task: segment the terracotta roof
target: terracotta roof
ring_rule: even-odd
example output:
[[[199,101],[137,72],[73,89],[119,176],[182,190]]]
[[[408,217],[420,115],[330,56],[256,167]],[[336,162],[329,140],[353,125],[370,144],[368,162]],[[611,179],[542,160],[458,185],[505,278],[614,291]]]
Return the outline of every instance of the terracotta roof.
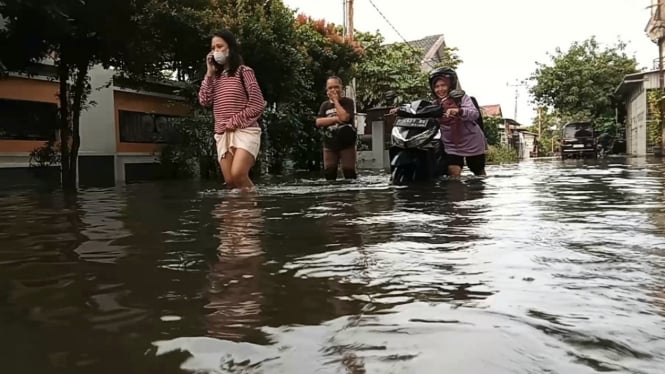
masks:
[[[502,117],[502,112],[500,104],[496,104],[494,105],[489,105],[481,106],[481,110],[485,116],[490,117]]]

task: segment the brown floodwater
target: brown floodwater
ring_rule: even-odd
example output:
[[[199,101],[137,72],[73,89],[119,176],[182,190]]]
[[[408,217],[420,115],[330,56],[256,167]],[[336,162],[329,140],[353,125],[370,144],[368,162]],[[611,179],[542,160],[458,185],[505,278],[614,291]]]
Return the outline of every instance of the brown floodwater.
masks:
[[[396,188],[389,185],[387,175],[365,175],[356,182],[327,184],[316,176],[261,181],[257,194],[243,195],[196,182],[163,182],[81,190],[76,196],[41,189],[0,191],[0,372],[5,373],[597,373],[664,373],[665,363],[665,167],[660,163],[638,160],[610,159],[592,163],[548,161],[489,168],[490,178],[439,182],[428,186]]]

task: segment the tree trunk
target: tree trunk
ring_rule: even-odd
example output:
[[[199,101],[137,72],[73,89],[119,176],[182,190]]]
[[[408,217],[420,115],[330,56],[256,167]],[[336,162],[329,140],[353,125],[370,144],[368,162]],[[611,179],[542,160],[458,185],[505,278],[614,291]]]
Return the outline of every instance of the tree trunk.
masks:
[[[71,156],[70,151],[71,129],[70,125],[71,113],[69,105],[69,85],[70,71],[68,65],[64,62],[60,60],[58,67],[59,91],[60,110],[59,108],[60,118],[59,118],[61,161],[61,181],[63,188],[67,190],[75,188],[75,175],[72,178],[72,171],[70,163]],[[74,179],[74,185],[70,184]]]
[[[80,147],[81,140],[80,137],[80,118],[84,103],[87,97],[88,87],[88,65],[87,61],[78,64],[76,69],[75,76],[74,86],[72,87],[73,93],[71,109],[72,129],[72,140],[70,154],[69,166],[71,171],[70,175],[72,179],[69,183],[73,186],[76,186],[77,174],[78,154]]]
[[[75,190],[77,186],[77,176],[78,154],[80,146],[80,116],[89,90],[88,73],[88,61],[78,63],[73,67],[64,61],[60,61],[58,67],[60,110],[60,126],[62,187],[66,190]],[[68,80],[73,77],[75,79],[72,86]]]

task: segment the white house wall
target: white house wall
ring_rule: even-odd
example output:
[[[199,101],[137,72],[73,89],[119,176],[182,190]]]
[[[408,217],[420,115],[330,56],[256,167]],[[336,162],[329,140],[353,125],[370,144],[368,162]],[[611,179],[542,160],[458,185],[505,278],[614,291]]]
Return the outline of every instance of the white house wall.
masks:
[[[89,74],[90,77],[91,89],[89,100],[96,103],[81,113],[81,119],[80,134],[81,138],[80,155],[114,155],[116,152],[116,134],[113,89],[113,87],[110,83],[114,72],[111,70],[106,70],[101,67],[92,68]]]
[[[651,89],[660,88],[659,75],[656,71],[656,73],[653,73],[645,74],[644,79],[644,84],[646,89]]]
[[[647,154],[646,142],[647,136],[647,123],[646,119],[647,109],[647,100],[645,86],[646,84],[640,86],[631,96],[627,108],[627,129],[626,133],[627,139],[627,153],[634,156],[643,156]]]

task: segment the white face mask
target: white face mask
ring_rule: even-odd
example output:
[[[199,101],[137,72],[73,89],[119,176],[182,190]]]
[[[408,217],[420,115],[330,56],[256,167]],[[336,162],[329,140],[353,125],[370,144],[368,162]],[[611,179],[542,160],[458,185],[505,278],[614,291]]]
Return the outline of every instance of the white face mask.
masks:
[[[228,57],[228,52],[224,52],[216,51],[213,53],[213,57],[216,62],[221,65],[223,65],[226,61]]]

